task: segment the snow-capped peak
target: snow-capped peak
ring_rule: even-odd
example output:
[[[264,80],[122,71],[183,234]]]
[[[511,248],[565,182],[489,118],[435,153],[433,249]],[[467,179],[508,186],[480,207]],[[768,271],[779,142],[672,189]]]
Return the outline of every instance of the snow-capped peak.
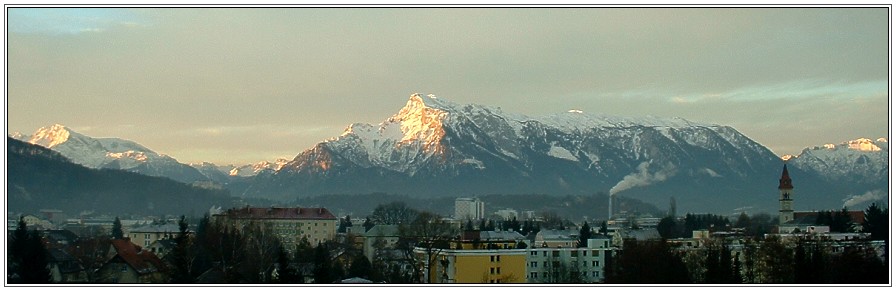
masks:
[[[881,148],[874,144],[872,140],[865,138],[858,138],[860,139],[849,141],[847,142],[848,148],[852,150],[863,151],[867,152],[870,151],[880,151]]]
[[[20,132],[17,131],[9,134],[8,135],[8,136],[14,139],[27,142],[30,138],[31,137]]]
[[[226,171],[228,175],[232,176],[249,177],[254,176],[264,171],[278,171],[285,165],[290,161],[283,158],[277,158],[274,162],[264,161],[257,162],[253,164],[249,164],[241,166],[229,166],[232,168],[228,171]]]
[[[810,150],[816,150],[823,149],[832,151],[843,148],[851,151],[866,152],[876,152],[888,149],[888,143],[886,138],[878,138],[875,142],[867,138],[858,138],[858,139],[847,141],[840,144],[833,144],[831,143],[825,144],[820,147],[814,147]],[[810,149],[808,147],[805,151]]]
[[[67,141],[73,133],[65,126],[60,124],[53,124],[55,125],[40,128],[31,138],[29,142],[33,144],[40,145],[49,148],[54,147]]]

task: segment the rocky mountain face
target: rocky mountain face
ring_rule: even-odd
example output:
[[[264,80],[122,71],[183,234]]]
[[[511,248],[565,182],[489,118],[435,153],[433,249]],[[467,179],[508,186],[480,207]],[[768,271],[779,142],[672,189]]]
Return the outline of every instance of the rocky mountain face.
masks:
[[[629,118],[589,114],[578,110],[542,117],[531,117],[504,112],[497,108],[475,105],[462,105],[431,95],[414,94],[399,112],[377,125],[357,123],[351,125],[339,136],[322,142],[300,154],[272,175],[259,176],[243,195],[285,200],[314,195],[382,192],[430,197],[525,193],[554,194],[592,194],[600,192],[627,196],[664,206],[672,196],[677,199],[679,209],[696,211],[727,210],[746,207],[775,212],[777,200],[776,184],[783,162],[768,149],[727,126],[697,123],[678,118]]]

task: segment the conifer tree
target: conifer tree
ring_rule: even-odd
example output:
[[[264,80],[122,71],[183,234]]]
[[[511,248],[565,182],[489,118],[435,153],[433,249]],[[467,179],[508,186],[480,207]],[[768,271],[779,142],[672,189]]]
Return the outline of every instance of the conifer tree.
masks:
[[[122,239],[124,235],[123,233],[122,226],[120,219],[116,216],[114,221],[113,223],[112,232],[111,234],[113,239]]]

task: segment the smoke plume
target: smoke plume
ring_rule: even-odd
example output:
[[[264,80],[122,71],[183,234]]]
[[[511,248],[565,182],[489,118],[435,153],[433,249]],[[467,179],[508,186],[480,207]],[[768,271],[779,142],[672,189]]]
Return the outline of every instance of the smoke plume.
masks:
[[[886,200],[887,196],[885,192],[880,190],[875,190],[869,191],[861,195],[854,195],[850,197],[843,199],[844,201],[843,207],[848,208],[861,204],[873,201],[882,200]]]
[[[666,180],[667,178],[675,175],[676,171],[676,166],[669,164],[653,174],[649,173],[649,167],[652,161],[650,161],[642,162],[637,168],[637,172],[627,175],[609,191],[610,197],[621,191],[636,187],[641,187]]]

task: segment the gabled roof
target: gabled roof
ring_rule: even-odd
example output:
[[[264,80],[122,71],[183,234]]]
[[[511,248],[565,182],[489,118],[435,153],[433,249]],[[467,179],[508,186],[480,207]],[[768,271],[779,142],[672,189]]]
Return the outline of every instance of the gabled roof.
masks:
[[[46,236],[51,242],[66,241],[70,243],[73,243],[79,239],[79,236],[73,232],[69,230],[46,230]]]
[[[653,228],[648,228],[646,229],[630,229],[620,230],[619,235],[623,238],[629,238],[634,239],[638,241],[653,240],[658,240],[662,238],[657,229]]]
[[[231,218],[254,219],[298,219],[313,220],[317,219],[322,220],[338,220],[330,211],[325,208],[279,208],[275,207],[265,208],[255,208],[246,207],[242,208],[232,208],[220,214]]]
[[[480,240],[485,241],[518,241],[525,240],[525,237],[515,231],[481,231],[479,236]]]
[[[576,230],[569,229],[571,230],[542,230],[537,233],[536,239],[547,240],[559,240],[563,241],[568,240],[577,240],[579,234],[580,233]]]
[[[173,249],[177,244],[175,239],[171,238],[166,238],[168,239],[163,239],[157,240],[151,244],[151,246],[156,245],[169,249]]]
[[[180,226],[176,224],[149,224],[151,225],[146,225],[134,228],[133,228],[128,232],[132,233],[166,233],[175,234],[180,232]],[[187,230],[188,234],[190,231],[188,228]]]
[[[399,236],[399,225],[374,225],[371,229],[364,233],[364,236],[370,237],[373,236]]]
[[[54,263],[58,266],[61,273],[71,273],[78,272],[84,270],[84,268],[77,259],[63,250],[52,248],[48,250],[48,254],[49,262]]]
[[[112,245],[116,252],[116,256],[112,258],[119,257],[139,274],[145,274],[157,272],[162,272],[166,271],[166,266],[156,255],[148,251],[144,251],[138,246],[134,244],[127,239],[117,239],[112,241]]]

